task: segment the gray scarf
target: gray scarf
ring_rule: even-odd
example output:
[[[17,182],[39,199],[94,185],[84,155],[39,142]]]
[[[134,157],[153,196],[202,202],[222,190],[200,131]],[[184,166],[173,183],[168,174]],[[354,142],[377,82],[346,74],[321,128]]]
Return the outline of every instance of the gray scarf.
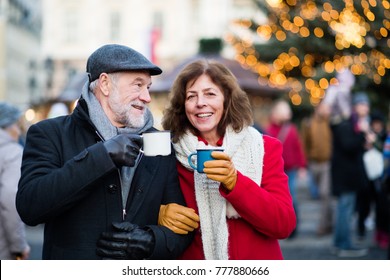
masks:
[[[89,91],[89,82],[86,82],[83,87],[81,96],[84,98],[88,107],[90,119],[96,127],[99,133],[103,136],[104,140],[107,140],[119,134],[126,133],[137,134],[141,134],[146,131],[152,127],[154,122],[153,117],[149,109],[146,107],[146,121],[144,126],[140,128],[132,128],[128,127],[120,128],[114,126],[109,120],[99,102],[93,93]],[[141,153],[138,158],[134,167],[122,167],[121,172],[122,197],[123,207],[125,208],[131,184],[134,174],[137,165],[141,157]]]

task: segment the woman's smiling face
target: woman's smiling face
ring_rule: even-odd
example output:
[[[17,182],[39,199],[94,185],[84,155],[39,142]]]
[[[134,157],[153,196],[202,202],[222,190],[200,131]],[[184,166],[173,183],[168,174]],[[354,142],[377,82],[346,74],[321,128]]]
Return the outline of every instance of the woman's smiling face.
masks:
[[[216,84],[212,82],[209,76],[204,74],[197,78],[187,83],[186,92],[185,111],[186,115],[190,122],[199,132],[201,137],[203,138],[211,144],[216,143],[222,135],[218,135],[217,128],[224,111],[224,94]]]

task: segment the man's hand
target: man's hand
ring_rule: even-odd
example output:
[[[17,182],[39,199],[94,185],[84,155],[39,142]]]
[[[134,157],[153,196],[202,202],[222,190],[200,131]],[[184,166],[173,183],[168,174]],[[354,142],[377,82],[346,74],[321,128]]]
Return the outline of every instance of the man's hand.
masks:
[[[233,190],[235,186],[237,179],[237,171],[235,168],[233,163],[228,155],[224,152],[214,151],[211,156],[216,160],[206,161],[204,164],[204,172],[207,176],[210,179],[221,182],[225,188],[229,191]]]
[[[128,166],[132,167],[134,166],[139,153],[140,149],[142,145],[142,136],[135,134],[120,134],[104,142],[104,146],[110,156],[117,167]]]
[[[155,244],[155,238],[153,232],[149,229],[144,229],[128,222],[124,222],[120,223],[113,223],[114,232],[106,232],[102,233],[100,238],[97,243],[97,254],[105,259],[118,259],[139,260],[148,258],[154,250]]]
[[[170,229],[174,232],[178,234],[188,234],[188,232],[192,232],[194,229],[198,228],[200,219],[198,215],[196,214],[194,209],[190,208],[175,203],[171,203],[166,205],[161,205],[158,220],[158,224],[166,227]]]

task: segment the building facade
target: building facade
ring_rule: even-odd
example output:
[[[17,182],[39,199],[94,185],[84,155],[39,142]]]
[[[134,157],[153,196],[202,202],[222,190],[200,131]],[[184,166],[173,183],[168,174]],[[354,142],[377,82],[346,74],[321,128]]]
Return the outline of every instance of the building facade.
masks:
[[[31,100],[40,100],[44,94],[45,83],[41,52],[41,32],[42,22],[40,0],[0,0],[0,7],[0,100],[10,102],[22,109],[27,108]]]
[[[186,59],[197,54],[200,39],[209,38],[224,38],[230,32],[236,32],[235,20],[242,18],[257,18],[262,16],[252,0],[147,0],[143,1],[127,0],[0,0],[0,36],[5,43],[3,49],[0,49],[1,85],[0,98],[19,104],[29,104],[36,115],[28,121],[34,122],[49,116],[50,105],[55,103],[74,78],[85,72],[86,60],[93,51],[104,44],[113,43],[128,45],[142,53],[162,68],[164,72],[169,71]],[[235,52],[229,44],[225,44],[222,53],[225,58],[234,59]],[[17,24],[13,24],[11,18],[15,17],[13,9],[20,9],[18,13],[23,15]],[[153,98],[154,102],[162,103],[166,101],[166,97]],[[151,104],[151,108],[164,108],[164,104]]]
[[[103,44],[112,43],[125,44],[141,52],[165,70],[169,70],[182,60],[197,53],[198,49],[198,42],[200,38],[223,37],[229,29],[232,21],[238,17],[250,16],[257,11],[251,0],[153,0],[140,1],[130,0],[113,0],[109,1],[101,0],[43,0],[43,30],[42,51],[46,60],[50,62],[53,68],[53,74],[50,78],[52,87],[49,95],[56,96],[76,72],[85,72],[86,60],[90,53]]]

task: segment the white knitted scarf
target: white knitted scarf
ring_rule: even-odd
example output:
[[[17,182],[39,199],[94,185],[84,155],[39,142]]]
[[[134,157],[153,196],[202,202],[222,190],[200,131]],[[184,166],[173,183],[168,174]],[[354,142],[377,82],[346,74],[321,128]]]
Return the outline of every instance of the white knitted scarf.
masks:
[[[228,253],[228,231],[226,218],[239,218],[240,216],[231,204],[222,197],[219,192],[220,182],[214,181],[207,178],[205,174],[199,173],[194,169],[195,193],[199,211],[203,248],[206,259],[215,259],[220,260],[229,258]],[[224,150],[231,158],[237,170],[254,181],[260,186],[262,174],[264,151],[263,137],[257,130],[251,127],[246,127],[240,133],[236,133],[230,128],[228,128],[223,140],[223,146]],[[188,163],[188,156],[197,149],[207,147],[202,141],[198,141],[198,138],[188,131],[174,146],[176,152],[176,156],[180,163],[188,169],[193,170]]]

